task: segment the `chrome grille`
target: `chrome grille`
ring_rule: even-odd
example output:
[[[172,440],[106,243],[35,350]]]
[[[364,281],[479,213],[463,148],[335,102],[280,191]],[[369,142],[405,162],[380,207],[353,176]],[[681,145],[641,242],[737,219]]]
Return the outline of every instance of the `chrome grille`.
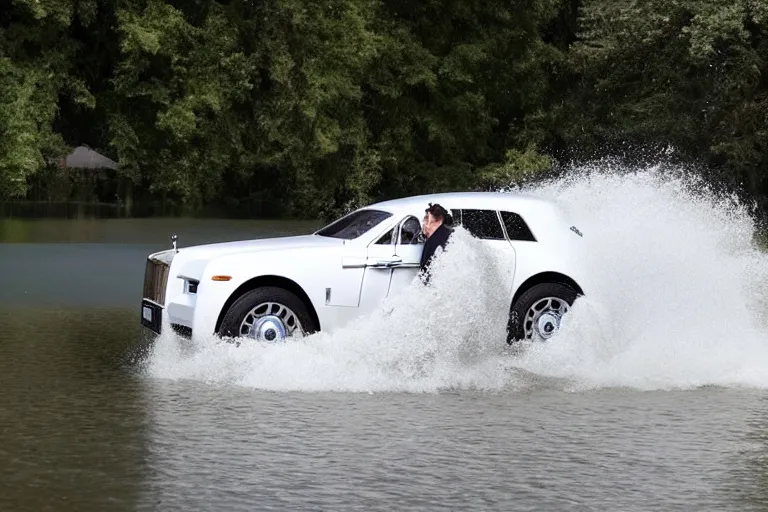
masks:
[[[147,260],[145,271],[143,297],[153,301],[164,306],[165,298],[165,294],[169,271],[169,265],[164,262],[149,257]]]

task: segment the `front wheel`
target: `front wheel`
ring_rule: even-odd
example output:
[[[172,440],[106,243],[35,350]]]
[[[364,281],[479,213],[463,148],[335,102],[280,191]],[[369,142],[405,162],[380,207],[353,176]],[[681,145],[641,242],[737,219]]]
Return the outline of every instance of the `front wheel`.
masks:
[[[263,287],[249,291],[244,294],[232,304],[222,321],[219,333],[221,337],[240,338],[248,338],[260,341],[275,342],[284,341],[290,338],[300,338],[317,330],[315,323],[306,306],[296,295],[285,289],[277,287]]]
[[[570,287],[559,283],[542,283],[534,286],[521,295],[511,309],[508,327],[508,343],[522,340],[531,341],[545,341],[557,334],[560,330],[563,318],[568,312],[578,296],[577,292]]]

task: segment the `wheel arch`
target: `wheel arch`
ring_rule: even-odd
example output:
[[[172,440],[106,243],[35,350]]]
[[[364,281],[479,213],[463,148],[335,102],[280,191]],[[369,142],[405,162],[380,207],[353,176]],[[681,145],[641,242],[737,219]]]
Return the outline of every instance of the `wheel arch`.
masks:
[[[320,330],[320,323],[318,315],[312,302],[302,287],[292,280],[283,276],[271,275],[264,275],[253,278],[247,281],[238,287],[227,299],[219,313],[216,323],[214,332],[218,333],[224,318],[233,303],[246,293],[261,287],[268,286],[273,286],[282,288],[295,294],[304,304],[316,325]]]
[[[510,305],[510,308],[514,307],[518,300],[526,291],[539,284],[551,282],[552,283],[558,283],[570,287],[580,296],[584,295],[582,288],[574,279],[562,273],[551,271],[546,272],[542,272],[529,277],[517,289]]]

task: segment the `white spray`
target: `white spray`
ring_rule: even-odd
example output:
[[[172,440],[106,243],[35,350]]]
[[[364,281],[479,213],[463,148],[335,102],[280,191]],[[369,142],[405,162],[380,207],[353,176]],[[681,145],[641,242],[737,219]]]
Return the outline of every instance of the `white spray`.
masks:
[[[280,344],[242,343],[239,347],[213,339],[202,340],[185,355],[180,347],[190,342],[166,335],[159,339],[148,368],[151,375],[169,378],[188,378],[230,383],[272,390],[408,391],[417,392],[454,388],[500,389],[507,385],[512,376],[503,366],[508,305],[498,299],[499,288],[508,286],[511,276],[506,266],[460,227],[455,232],[445,252],[435,260],[430,286],[424,286],[417,278],[400,293],[387,299],[378,310],[332,335],[319,333],[298,341]]]
[[[756,248],[753,242],[755,224],[744,208],[728,197],[718,199],[700,182],[666,172],[660,167],[634,172],[608,174],[604,166],[599,170],[586,168],[569,180],[538,187],[535,193],[557,200],[577,216],[591,250],[591,268],[598,271],[598,300],[609,309],[613,328],[608,337],[602,337],[589,316],[579,316],[555,343],[531,347],[516,364],[536,374],[570,379],[578,387],[624,386],[643,389],[687,388],[705,385],[768,387],[768,256]]]
[[[566,380],[568,389],[622,386],[644,389],[688,388],[705,385],[768,387],[768,256],[753,246],[754,223],[741,207],[690,187],[690,181],[653,168],[630,173],[616,173],[605,168],[574,171],[569,179],[535,187],[531,192],[557,200],[573,215],[588,244],[597,281],[597,293],[574,308],[566,330],[546,344],[528,346],[521,352],[511,350],[504,342],[508,304],[499,299],[509,279],[506,267],[461,229],[446,253],[437,260],[432,285],[426,288],[417,282],[355,325],[330,335],[322,333],[294,343],[234,346],[212,338],[183,349],[190,342],[167,335],[158,339],[147,365],[148,375],[164,378],[183,378],[228,383],[271,390],[432,392],[447,389],[515,389],[531,383],[526,373]],[[609,325],[589,305],[600,303],[610,314]]]

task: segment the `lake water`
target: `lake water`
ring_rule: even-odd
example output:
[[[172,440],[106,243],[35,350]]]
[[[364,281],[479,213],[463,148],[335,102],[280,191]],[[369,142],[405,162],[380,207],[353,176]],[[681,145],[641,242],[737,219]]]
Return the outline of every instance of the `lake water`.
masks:
[[[381,318],[338,336],[320,337],[309,346],[236,348],[209,342],[187,352],[181,339],[150,340],[139,327],[139,305],[146,254],[169,246],[169,233],[178,232],[181,246],[195,243],[308,232],[315,224],[180,220],[36,221],[0,220],[0,479],[0,511],[74,510],[495,510],[636,511],[768,510],[768,329],[756,307],[764,302],[765,257],[749,249],[742,221],[721,214],[710,204],[667,208],[679,190],[667,197],[649,177],[597,183],[604,196],[590,195],[594,182],[542,191],[564,199],[579,198],[582,231],[596,243],[596,263],[604,272],[605,298],[622,319],[610,336],[584,320],[559,345],[516,356],[472,326],[455,323],[456,338],[442,327],[482,304],[467,294],[473,280],[467,270],[436,307],[438,318],[429,317],[422,302],[393,317],[412,327],[397,338]],[[639,207],[653,188],[656,204]],[[636,196],[637,204],[618,200]]]

